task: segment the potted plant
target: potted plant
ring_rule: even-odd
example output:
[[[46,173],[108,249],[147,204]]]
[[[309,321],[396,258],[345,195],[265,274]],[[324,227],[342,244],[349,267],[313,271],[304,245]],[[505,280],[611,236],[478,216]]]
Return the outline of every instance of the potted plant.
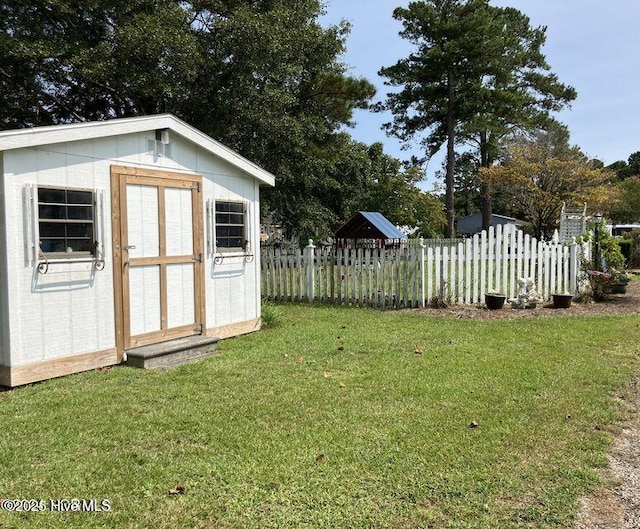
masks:
[[[485,293],[485,302],[488,310],[498,310],[503,308],[507,296],[500,293],[495,292]]]
[[[556,293],[552,294],[553,302],[553,308],[558,309],[565,309],[570,308],[572,300],[574,296],[566,291],[562,293]]]
[[[611,292],[615,294],[622,294],[626,293],[626,288],[629,281],[629,278],[627,274],[623,272],[619,272],[614,270],[611,274]]]

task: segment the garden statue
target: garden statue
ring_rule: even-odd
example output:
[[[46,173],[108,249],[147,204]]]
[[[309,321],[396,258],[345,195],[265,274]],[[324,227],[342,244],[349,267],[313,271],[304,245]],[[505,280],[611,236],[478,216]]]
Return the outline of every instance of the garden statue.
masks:
[[[538,292],[534,281],[530,278],[520,278],[518,281],[518,296],[509,300],[513,308],[536,308],[538,304],[543,303],[543,298]]]

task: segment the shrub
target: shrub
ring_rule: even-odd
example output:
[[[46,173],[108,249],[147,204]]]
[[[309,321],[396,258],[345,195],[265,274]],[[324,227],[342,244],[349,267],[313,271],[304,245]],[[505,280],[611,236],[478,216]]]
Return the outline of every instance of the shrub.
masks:
[[[606,229],[602,223],[598,229],[598,239],[600,247],[600,255],[604,260],[605,265],[607,269],[625,270],[625,258],[621,250],[618,242]],[[593,261],[586,264],[586,269],[593,270],[601,270],[600,264]],[[584,236],[585,241],[593,240],[594,235],[590,233]],[[595,250],[592,255],[595,260]],[[596,229],[592,224],[591,229]]]
[[[271,328],[281,326],[283,323],[283,317],[281,309],[276,305],[270,302],[263,302],[261,312],[261,324],[262,328]]]

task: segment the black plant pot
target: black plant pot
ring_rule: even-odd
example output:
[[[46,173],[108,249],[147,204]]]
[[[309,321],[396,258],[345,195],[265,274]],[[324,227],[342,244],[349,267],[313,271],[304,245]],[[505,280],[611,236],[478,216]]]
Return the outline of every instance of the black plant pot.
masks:
[[[570,308],[573,297],[573,294],[553,294],[553,307],[557,309],[565,309]]]
[[[494,294],[485,294],[485,301],[486,305],[489,310],[498,310],[503,308],[506,299],[506,295]]]
[[[627,284],[625,283],[617,283],[619,284],[614,284],[612,287],[612,293],[615,294],[625,294],[626,292]]]

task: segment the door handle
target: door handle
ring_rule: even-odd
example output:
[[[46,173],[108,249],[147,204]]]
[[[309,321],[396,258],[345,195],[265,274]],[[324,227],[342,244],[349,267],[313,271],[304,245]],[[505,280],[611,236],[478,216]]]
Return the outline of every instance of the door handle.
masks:
[[[136,249],[136,246],[134,245],[126,245],[122,248],[127,251],[134,249]]]

